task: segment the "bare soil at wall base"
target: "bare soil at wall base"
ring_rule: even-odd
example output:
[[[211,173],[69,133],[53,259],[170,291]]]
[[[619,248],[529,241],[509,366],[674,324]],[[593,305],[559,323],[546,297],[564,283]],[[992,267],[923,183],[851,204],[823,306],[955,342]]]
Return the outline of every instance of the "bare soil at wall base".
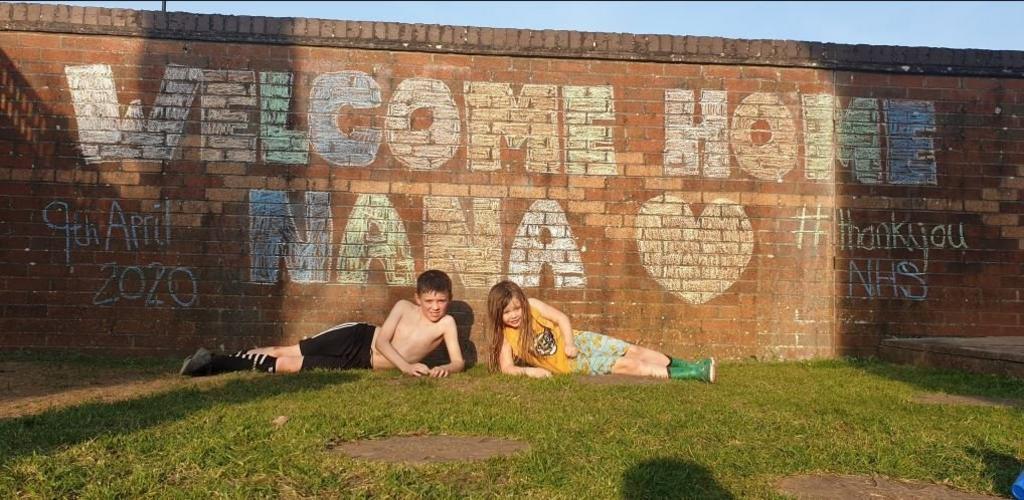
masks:
[[[11,418],[32,415],[89,402],[111,402],[125,400],[187,387],[210,388],[222,385],[234,377],[189,378],[170,373],[138,368],[114,368],[72,363],[17,361],[0,361],[0,418]]]

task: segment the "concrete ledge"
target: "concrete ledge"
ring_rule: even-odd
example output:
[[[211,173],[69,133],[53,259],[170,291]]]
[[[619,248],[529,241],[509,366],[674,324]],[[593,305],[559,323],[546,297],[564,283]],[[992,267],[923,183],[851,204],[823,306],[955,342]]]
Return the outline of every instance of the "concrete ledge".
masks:
[[[132,10],[50,4],[4,3],[0,4],[0,31],[17,31],[105,35],[200,41],[258,43],[444,53],[685,63],[753,65],[899,73],[1024,78],[1024,51],[965,49],[829,43],[786,40],[738,39],[715,37],[520,29],[298,18],[281,18]]]
[[[930,338],[888,339],[881,341],[878,354],[882,359],[893,362],[941,368],[957,369],[977,373],[996,374],[1024,379],[1024,337],[976,337],[972,338],[953,337]]]

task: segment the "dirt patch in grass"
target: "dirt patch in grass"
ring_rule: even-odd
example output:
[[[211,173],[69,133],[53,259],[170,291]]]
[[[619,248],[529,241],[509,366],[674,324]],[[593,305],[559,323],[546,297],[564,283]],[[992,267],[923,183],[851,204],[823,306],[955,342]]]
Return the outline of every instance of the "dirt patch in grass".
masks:
[[[483,460],[497,456],[507,456],[523,450],[528,449],[529,445],[523,442],[490,437],[470,436],[403,436],[381,439],[341,442],[329,442],[327,448],[332,451],[339,452],[351,457],[367,460],[416,464],[438,462],[472,460]]]
[[[863,476],[828,474],[814,474],[786,477],[777,483],[777,489],[800,500],[809,500],[847,498],[867,498],[883,500],[980,500],[1001,498],[990,496],[963,492],[941,485],[890,479],[879,476]]]
[[[610,374],[606,375],[584,376],[577,377],[580,383],[590,385],[646,385],[671,383],[671,379],[665,378],[658,378]]]
[[[223,376],[194,379],[148,370],[125,368],[110,368],[70,363],[48,362],[0,361],[0,418],[10,418],[37,414],[52,409],[67,407],[87,402],[113,402],[184,387],[210,387],[224,384]]]
[[[1012,399],[1000,398],[994,398],[978,396],[967,396],[953,395],[942,393],[931,393],[927,394],[919,395],[912,400],[915,402],[925,404],[934,404],[964,406],[984,406],[995,407],[1024,408],[1024,401]]]

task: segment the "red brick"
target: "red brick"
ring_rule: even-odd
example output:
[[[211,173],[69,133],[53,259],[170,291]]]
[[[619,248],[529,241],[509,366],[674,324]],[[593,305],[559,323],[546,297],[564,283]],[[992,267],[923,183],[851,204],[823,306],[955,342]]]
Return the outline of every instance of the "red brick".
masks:
[[[469,227],[481,221],[468,198],[497,198],[503,247],[509,248],[528,210],[538,201],[555,200],[565,214],[588,276],[585,289],[539,288],[536,293],[607,331],[641,343],[652,338],[636,332],[672,330],[661,348],[732,356],[761,355],[769,346],[785,357],[829,356],[844,352],[872,353],[883,334],[958,335],[977,331],[1020,334],[1019,300],[1011,291],[1023,285],[1019,197],[1018,161],[1024,151],[1012,107],[1024,103],[1024,86],[1016,79],[989,76],[901,74],[800,66],[801,46],[780,42],[741,42],[710,37],[652,37],[547,31],[476,29],[366,22],[296,21],[297,33],[321,38],[322,46],[261,44],[258,33],[279,34],[282,28],[264,18],[172,17],[173,26],[254,34],[249,42],[229,43],[50,33],[0,32],[13,84],[5,87],[16,114],[0,132],[0,175],[10,231],[0,272],[7,304],[0,349],[28,345],[100,350],[118,346],[131,353],[176,351],[204,342],[267,342],[300,338],[344,314],[380,321],[393,301],[412,292],[406,285],[388,287],[380,260],[373,261],[366,285],[337,284],[337,256],[358,194],[384,195],[397,213],[417,270],[424,266],[424,196],[458,196]],[[375,160],[368,165],[339,164],[310,146],[308,165],[200,162],[204,142],[200,91],[186,122],[180,159],[158,162],[128,160],[85,163],[77,149],[77,126],[64,67],[76,64],[111,64],[121,110],[136,98],[149,113],[168,63],[204,68],[293,72],[295,79],[287,129],[309,135],[309,101],[313,79],[329,71],[364,71],[381,87],[381,103],[369,109],[341,108],[342,126],[372,127],[382,132]],[[501,152],[511,166],[493,172],[468,170],[470,128],[463,86],[467,80],[556,85],[554,135],[563,158],[568,139],[563,86],[612,85],[615,119],[591,118],[612,128],[617,175],[569,175],[560,161],[552,174],[526,171],[526,149]],[[849,165],[836,164],[834,180],[806,180],[803,94],[835,94],[845,107],[851,97],[894,98],[935,101],[938,185],[863,184],[854,180]],[[726,90],[732,107],[752,92],[778,93],[791,111],[798,157],[781,183],[740,169],[731,143],[727,177],[666,174],[665,89]],[[299,283],[282,267],[278,284],[251,283],[249,189],[285,190],[291,199],[297,238],[308,237],[304,200],[309,191],[330,193],[332,239],[328,284]],[[838,227],[833,206],[850,213],[858,229],[896,220],[934,227],[964,224],[967,250],[931,248],[928,301],[903,301],[883,279],[880,297],[868,298],[861,282],[870,258],[889,266],[892,258],[915,261],[915,252],[837,249],[838,234],[828,234],[816,245],[810,231],[797,240],[801,214],[814,214],[820,204],[827,233]],[[722,222],[705,218],[712,203],[721,198],[739,203],[754,232],[753,254],[730,286],[695,304],[692,288],[708,282],[655,279],[658,270],[645,267],[642,252],[656,250],[670,256],[713,251],[715,245],[660,241],[693,222],[668,215],[641,217],[664,199],[679,199],[708,232],[696,233],[700,243]],[[457,107],[459,128],[454,158],[421,171],[402,164],[385,126],[396,86],[406,78],[436,79],[446,84]],[[126,250],[122,229],[115,229],[109,251],[96,244],[66,247],[62,232],[41,222],[41,209],[56,199],[97,225],[96,235],[104,242],[113,200],[127,214],[162,215],[153,205],[163,198],[172,205],[173,243]],[[159,306],[123,297],[114,304],[93,304],[120,292],[106,282],[115,262],[119,273],[147,262],[190,270],[197,279],[198,303],[187,309],[170,302],[166,282],[156,288]],[[51,12],[69,22],[131,27],[137,18],[123,11],[71,8]],[[877,65],[881,56],[930,57],[931,51],[848,49],[843,53]],[[691,56],[760,58],[775,65],[699,64],[684,62]],[[236,105],[252,120],[237,132],[259,136],[258,107]],[[27,17],[28,10],[0,3],[0,19]],[[881,153],[883,172],[891,168],[890,138],[885,136]],[[636,241],[640,222],[650,226],[651,246]],[[466,300],[482,308],[484,291],[467,290]],[[431,53],[395,44],[428,42]],[[179,269],[175,285],[192,290]],[[637,60],[608,60],[635,51]],[[861,278],[848,270],[851,261],[861,267]],[[232,331],[241,323],[249,333],[243,338]],[[962,56],[962,52],[935,52],[935,57]],[[70,328],[82,333],[74,338],[60,333]],[[142,22],[160,25],[156,14]]]

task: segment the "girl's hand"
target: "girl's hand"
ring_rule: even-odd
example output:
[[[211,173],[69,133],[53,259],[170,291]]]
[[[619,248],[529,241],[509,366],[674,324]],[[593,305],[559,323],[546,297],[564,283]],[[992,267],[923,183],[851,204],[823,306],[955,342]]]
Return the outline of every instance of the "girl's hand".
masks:
[[[573,342],[568,342],[565,346],[565,353],[568,358],[576,358],[579,352],[578,349]]]
[[[524,373],[528,376],[532,378],[547,378],[552,376],[551,372],[545,369],[536,367],[524,367]]]
[[[430,368],[429,377],[441,378],[446,377],[450,374],[446,369],[438,367]]]

